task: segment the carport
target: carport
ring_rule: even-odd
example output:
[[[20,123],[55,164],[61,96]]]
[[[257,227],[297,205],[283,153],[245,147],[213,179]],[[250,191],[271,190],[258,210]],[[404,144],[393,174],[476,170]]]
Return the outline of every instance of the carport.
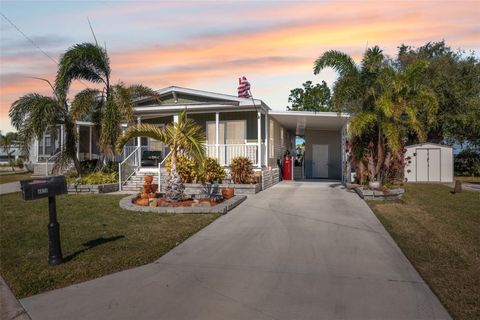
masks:
[[[345,156],[345,143],[347,135],[347,125],[349,118],[349,114],[340,114],[333,112],[272,111],[268,114],[289,131],[293,132],[298,136],[303,137],[305,141],[305,152],[303,165],[301,169],[306,179],[332,179],[345,181],[346,177]]]

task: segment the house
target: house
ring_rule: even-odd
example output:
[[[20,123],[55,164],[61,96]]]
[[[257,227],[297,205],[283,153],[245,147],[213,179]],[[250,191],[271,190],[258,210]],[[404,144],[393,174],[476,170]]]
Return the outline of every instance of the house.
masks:
[[[294,168],[294,178],[323,178],[339,180],[346,180],[345,151],[346,128],[349,119],[348,115],[331,112],[308,112],[274,111],[261,99],[241,98],[236,96],[180,87],[172,86],[159,90],[161,102],[148,98],[137,100],[134,112],[137,123],[149,123],[161,127],[176,121],[179,112],[186,108],[188,117],[195,120],[206,131],[206,156],[218,158],[219,163],[227,167],[233,158],[239,156],[248,157],[264,178],[272,179],[272,172],[278,170],[277,161],[282,158],[287,150],[294,153],[296,136],[305,138],[305,151],[304,160]],[[158,164],[162,165],[162,161],[168,153],[167,148],[160,142],[147,138],[139,138],[126,145],[120,158],[122,162],[120,170],[121,185],[127,184],[129,180],[139,172],[158,172]],[[58,139],[48,134],[34,144],[31,161],[37,164],[40,172],[48,171],[62,145],[62,128],[58,127]],[[99,152],[96,142],[97,131],[91,122],[77,122],[77,129],[80,138],[78,144],[78,155],[80,160],[98,159]]]

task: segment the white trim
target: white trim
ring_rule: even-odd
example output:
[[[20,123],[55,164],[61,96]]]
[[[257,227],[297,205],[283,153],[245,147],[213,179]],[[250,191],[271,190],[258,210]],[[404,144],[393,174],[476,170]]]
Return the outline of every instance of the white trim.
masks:
[[[266,166],[268,166],[269,158],[268,142],[269,136],[269,125],[268,127],[269,114],[267,111],[264,115],[264,126],[265,136],[264,143],[265,147],[264,164]]]
[[[219,112],[216,112],[215,117],[215,145],[217,157],[220,153],[219,144],[219,138],[220,118]],[[208,121],[206,125],[207,131],[208,129]],[[208,134],[207,132],[207,136],[208,138]]]
[[[258,146],[257,153],[258,151],[257,160],[257,166],[260,167],[262,166],[262,153],[261,134],[261,113],[259,110],[257,113],[257,142]]]
[[[269,114],[274,116],[275,115],[287,115],[300,116],[323,117],[346,118],[350,118],[353,116],[350,114],[346,113],[326,112],[301,111],[270,111]]]

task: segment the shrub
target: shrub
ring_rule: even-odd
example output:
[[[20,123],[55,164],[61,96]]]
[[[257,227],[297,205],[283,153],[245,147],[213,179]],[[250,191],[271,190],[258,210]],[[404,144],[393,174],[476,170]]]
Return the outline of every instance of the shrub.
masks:
[[[21,169],[23,169],[24,165],[24,161],[20,158],[18,158],[15,163],[15,165]]]
[[[177,171],[181,178],[183,183],[191,183],[197,180],[199,175],[198,165],[195,161],[184,156],[178,156],[176,166]],[[166,168],[168,172],[170,172],[171,164],[171,158],[169,157],[166,161]]]
[[[216,158],[207,157],[204,160],[200,169],[198,179],[203,182],[209,182],[218,181],[220,184],[226,175],[225,169],[221,166]]]
[[[111,161],[110,161],[102,168],[102,172],[107,173],[118,173],[119,167],[119,162]]]
[[[455,156],[454,161],[454,167],[455,175],[460,176],[480,176],[480,153],[472,149],[463,149],[459,154]]]
[[[85,175],[79,178],[74,174],[65,174],[68,184],[91,185],[103,184],[114,183],[118,183],[118,172],[109,173],[99,172],[94,172]]]
[[[253,169],[253,165],[249,158],[245,157],[237,157],[232,160],[230,165],[231,175],[233,182],[237,184],[244,184],[255,183],[255,181]]]

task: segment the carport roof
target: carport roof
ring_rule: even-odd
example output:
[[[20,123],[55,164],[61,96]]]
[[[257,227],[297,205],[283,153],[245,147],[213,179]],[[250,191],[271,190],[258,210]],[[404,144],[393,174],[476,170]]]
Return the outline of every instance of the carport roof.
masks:
[[[288,129],[294,131],[298,135],[303,135],[306,129],[311,130],[318,130],[339,131],[348,121],[350,115],[345,113],[339,114],[335,112],[320,112],[298,111],[270,111],[269,114],[272,118],[276,120],[282,125]]]

